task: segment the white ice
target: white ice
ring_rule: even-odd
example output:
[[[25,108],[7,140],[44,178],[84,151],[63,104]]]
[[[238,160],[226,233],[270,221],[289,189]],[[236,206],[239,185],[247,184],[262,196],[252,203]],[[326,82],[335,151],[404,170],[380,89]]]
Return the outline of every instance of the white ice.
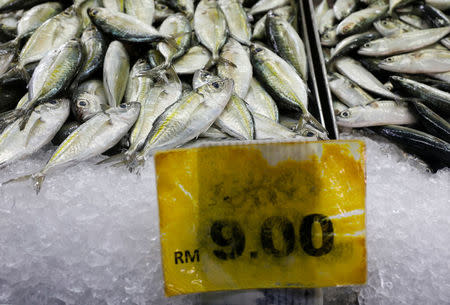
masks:
[[[91,161],[53,173],[47,178],[40,194],[36,196],[29,181],[0,186],[0,304],[35,305],[175,304],[186,305],[198,303],[198,296],[185,296],[168,299],[164,297],[161,271],[158,217],[153,167],[150,163],[139,178],[121,169],[98,167]],[[324,289],[325,304],[359,304],[409,304],[450,304],[450,169],[444,169],[435,174],[428,173],[417,160],[403,154],[398,148],[382,140],[364,137],[367,145],[367,239],[369,279],[365,287]],[[36,156],[0,170],[0,182],[32,172],[44,164],[53,149],[48,147]],[[345,137],[362,138],[359,133]]]

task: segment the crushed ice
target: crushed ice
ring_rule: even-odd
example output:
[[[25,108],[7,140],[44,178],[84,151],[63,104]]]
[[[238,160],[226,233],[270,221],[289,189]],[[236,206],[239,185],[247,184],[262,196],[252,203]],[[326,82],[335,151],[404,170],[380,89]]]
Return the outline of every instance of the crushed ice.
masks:
[[[30,181],[0,186],[0,304],[35,305],[178,304],[188,305],[198,303],[198,296],[182,296],[168,299],[164,297],[160,256],[158,218],[153,165],[149,164],[139,178],[121,169],[95,166],[92,161],[52,173],[47,177],[40,195],[36,197]],[[369,278],[366,287],[328,288],[324,290],[324,304],[365,304],[377,305],[392,304],[450,304],[450,169],[444,169],[435,174],[428,173],[422,164],[385,141],[354,133],[343,138],[364,138],[367,145],[367,237]],[[52,148],[48,147],[34,157],[0,170],[0,182],[38,170],[51,154]]]

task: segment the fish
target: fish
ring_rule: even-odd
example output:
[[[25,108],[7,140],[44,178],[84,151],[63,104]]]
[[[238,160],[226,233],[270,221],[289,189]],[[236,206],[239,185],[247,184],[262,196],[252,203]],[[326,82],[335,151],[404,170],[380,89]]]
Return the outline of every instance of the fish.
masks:
[[[267,12],[270,10],[278,8],[290,4],[290,0],[260,0],[252,6],[249,11],[250,16],[251,15],[255,15]]]
[[[83,161],[98,155],[106,151],[118,143],[129,130],[135,122],[138,116],[140,108],[140,103],[132,103],[130,104],[122,104],[118,107],[114,107],[97,114],[83,124],[69,135],[64,142],[59,145],[47,163],[41,170],[34,174],[15,179],[7,182],[18,181],[25,179],[32,178],[33,182],[33,186],[37,194],[39,193],[45,178],[48,172],[55,169],[68,166],[73,163]]]
[[[155,5],[154,0],[124,0],[124,10],[127,14],[135,17],[139,20],[145,23],[150,26],[152,26],[155,12]]]
[[[390,125],[373,128],[377,133],[398,145],[403,149],[408,152],[418,156],[430,165],[435,170],[444,167],[450,167],[450,145],[449,143],[429,134],[412,128],[402,126]]]
[[[244,45],[250,45],[250,40],[252,36],[251,28],[248,17],[241,3],[237,0],[218,0],[218,3],[226,19],[229,32],[229,35],[240,43]]]
[[[337,29],[337,33],[340,35],[351,35],[363,32],[369,29],[375,21],[385,16],[389,8],[386,4],[381,6],[377,6],[369,7],[365,9],[357,11],[351,14],[344,19],[338,24]]]
[[[115,12],[105,8],[88,8],[88,14],[94,24],[105,33],[112,36],[112,37],[117,40],[138,43],[147,43],[165,41],[169,41],[170,38],[160,34],[158,30],[152,26],[130,15],[120,12]]]
[[[266,31],[265,27],[267,15],[269,13],[267,13],[262,17],[254,24],[252,36],[252,40],[264,40],[265,38]],[[294,18],[294,13],[295,13],[292,7],[288,5],[289,6],[285,6],[275,9],[271,10],[272,13],[286,21],[292,22]]]
[[[58,14],[62,11],[62,5],[57,2],[47,2],[35,6],[25,12],[22,17],[18,22],[17,27],[17,34],[16,41],[21,39],[29,36],[46,21],[51,18]]]
[[[153,18],[154,18],[154,22],[160,22],[172,14],[176,13],[175,12],[171,10],[168,6],[162,3],[156,2],[155,3],[155,10]]]
[[[0,168],[12,163],[17,160],[21,159],[34,153],[50,142],[62,126],[69,115],[70,109],[69,105],[70,103],[68,99],[55,99],[39,105],[33,110],[27,123],[21,131],[20,127],[21,121],[17,120],[8,126],[4,131],[0,133]]]
[[[209,63],[211,59],[211,55],[208,50],[204,47],[200,45],[190,48],[184,55],[174,61],[173,66],[177,74],[194,74],[198,70],[203,69]]]
[[[388,17],[381,20],[379,20],[373,23],[373,24],[375,28],[382,36],[387,37],[391,37],[400,35],[404,33],[414,31],[418,29],[398,19],[390,17]]]
[[[391,99],[398,100],[402,98],[397,95],[386,89],[380,81],[372,74],[367,70],[357,61],[349,57],[341,57],[335,60],[335,64],[337,69],[341,74],[345,76],[364,89],[380,96],[385,97]]]
[[[170,7],[176,11],[183,13],[189,20],[191,20],[194,14],[194,1],[192,0],[164,0],[164,4],[165,3]]]
[[[394,56],[386,58],[377,65],[382,69],[388,71],[412,74],[425,73],[433,73],[450,72],[450,53],[448,50],[430,49],[424,49],[413,52]]]
[[[40,3],[47,2],[47,0],[2,0],[0,4],[0,13],[10,12],[13,11],[28,8]]]
[[[194,15],[194,29],[197,37],[201,44],[207,48],[212,53],[211,65],[219,61],[219,52],[226,42],[228,34],[228,30],[226,18],[216,0],[201,0],[196,9]]]
[[[252,113],[253,115],[258,114],[265,116],[273,121],[278,122],[279,120],[279,111],[277,106],[275,102],[271,96],[265,90],[259,82],[253,77],[251,81],[249,89],[247,94],[244,100],[247,104],[248,108]]]
[[[423,103],[424,103],[440,113],[450,116],[450,93],[432,87],[413,80],[398,76],[391,76],[390,79],[395,88],[400,90],[406,93],[407,95],[421,99]]]
[[[355,83],[349,79],[337,73],[333,73],[329,78],[329,85],[332,92],[342,103],[349,107],[353,107],[368,104],[374,101],[374,98],[365,91]]]
[[[336,118],[338,126],[355,128],[389,125],[410,125],[416,123],[417,120],[414,114],[411,110],[407,102],[382,101],[375,101],[367,105],[355,106],[344,110],[338,114]]]
[[[421,124],[425,126],[426,130],[431,134],[449,143],[450,143],[450,123],[425,105],[424,103],[417,101],[413,102],[413,103],[418,115],[419,115]]]
[[[234,85],[232,80],[227,79],[213,82],[204,85],[192,91],[191,93],[184,96],[165,110],[154,123],[146,142],[145,146],[138,154],[136,158],[135,165],[130,165],[132,169],[141,164],[157,150],[174,148],[182,145],[197,137],[209,128],[223,111],[229,100],[232,94]]]
[[[337,20],[341,20],[348,16],[356,9],[358,2],[357,0],[336,0],[333,6],[333,9]]]
[[[236,94],[240,99],[244,99],[248,92],[253,74],[253,71],[249,56],[247,52],[242,45],[232,38],[229,38],[227,43],[224,46],[220,54],[220,57],[226,60],[218,63],[217,68],[217,72],[218,76],[224,79],[226,78],[233,79],[234,83],[234,89]]]
[[[362,46],[379,37],[379,33],[372,31],[361,33],[349,36],[341,40],[335,47],[332,51],[330,58],[327,62],[331,62],[335,58],[346,54]]]
[[[71,106],[72,112],[77,120],[77,121],[82,122],[86,121],[96,114],[104,110],[108,109],[108,102],[105,90],[102,81],[96,79],[92,79],[87,81],[80,84],[74,93],[72,99]]]
[[[433,44],[437,42],[450,33],[450,27],[443,27],[441,28],[437,28],[412,31],[413,32],[404,33],[399,36],[383,38],[371,41],[366,43],[358,50],[358,54],[366,56],[384,56],[404,53],[417,50]]]
[[[92,24],[83,31],[81,38],[81,43],[83,55],[83,61],[77,76],[77,82],[84,81],[99,69],[103,63],[107,47],[105,36]]]
[[[308,67],[305,46],[302,40],[295,29],[294,29],[290,23],[275,15],[271,12],[269,12],[266,21],[266,35],[269,39],[276,53],[292,65],[306,83],[308,79]]]
[[[123,44],[117,40],[110,43],[106,53],[103,66],[103,83],[108,98],[108,102],[111,107],[115,107],[120,104],[125,93],[130,67],[129,56]]]
[[[301,135],[270,119],[265,116],[255,113],[253,115],[255,127],[255,137],[257,140],[278,139],[287,139],[292,138],[297,140],[306,141],[312,141],[318,139],[314,137],[306,137]]]

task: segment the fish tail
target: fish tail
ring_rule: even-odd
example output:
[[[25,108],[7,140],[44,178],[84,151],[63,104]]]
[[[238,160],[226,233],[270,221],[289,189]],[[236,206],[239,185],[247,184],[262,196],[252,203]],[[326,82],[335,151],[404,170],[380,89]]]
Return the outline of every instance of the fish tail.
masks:
[[[35,190],[37,195],[40,191],[43,183],[45,179],[45,175],[43,173],[39,172],[39,173],[32,175],[31,177],[33,181],[33,187]]]
[[[313,117],[310,113],[306,113],[301,116],[298,124],[296,129],[303,128],[304,128],[307,123],[309,125],[321,132],[326,134],[327,135],[328,134],[327,130],[323,127],[321,123],[317,121],[317,119]]]
[[[116,163],[121,161],[125,161],[127,156],[126,155],[125,153],[121,153],[114,155],[103,160],[95,164],[97,165],[108,164],[112,163]]]

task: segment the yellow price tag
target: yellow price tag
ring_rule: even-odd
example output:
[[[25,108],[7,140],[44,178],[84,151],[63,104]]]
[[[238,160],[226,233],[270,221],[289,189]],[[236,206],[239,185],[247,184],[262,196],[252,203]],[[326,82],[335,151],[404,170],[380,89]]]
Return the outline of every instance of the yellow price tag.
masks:
[[[365,220],[365,176],[364,143],[360,141],[322,141],[316,142],[265,143],[238,145],[225,145],[167,151],[155,155],[159,206],[163,269],[165,281],[165,291],[168,296],[218,290],[291,287],[319,287],[340,285],[363,284],[366,280]]]

